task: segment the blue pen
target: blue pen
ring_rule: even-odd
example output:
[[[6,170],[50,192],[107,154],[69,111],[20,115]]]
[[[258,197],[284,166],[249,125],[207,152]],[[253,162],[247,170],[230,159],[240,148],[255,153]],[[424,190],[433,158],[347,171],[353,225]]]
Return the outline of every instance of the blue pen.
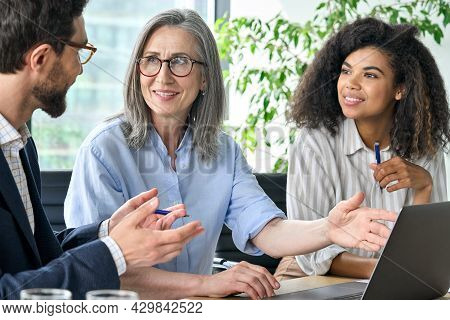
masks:
[[[379,143],[377,142],[375,142],[374,145],[374,150],[376,158],[377,165],[379,165],[381,163],[381,159]],[[382,192],[382,188],[380,185],[380,189]]]
[[[167,210],[156,209],[155,212],[155,214],[164,215],[166,215],[172,212]],[[185,215],[184,217],[190,217],[189,215]]]
[[[170,213],[172,211],[164,210],[156,209],[155,212],[155,214],[166,215]]]

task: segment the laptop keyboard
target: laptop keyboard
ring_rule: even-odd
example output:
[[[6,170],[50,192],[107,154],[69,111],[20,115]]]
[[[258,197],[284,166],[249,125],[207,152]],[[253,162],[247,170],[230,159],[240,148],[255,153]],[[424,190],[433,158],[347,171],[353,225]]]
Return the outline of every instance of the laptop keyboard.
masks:
[[[329,300],[361,300],[362,296],[363,296],[363,292],[358,292],[358,293],[342,296],[332,298]]]

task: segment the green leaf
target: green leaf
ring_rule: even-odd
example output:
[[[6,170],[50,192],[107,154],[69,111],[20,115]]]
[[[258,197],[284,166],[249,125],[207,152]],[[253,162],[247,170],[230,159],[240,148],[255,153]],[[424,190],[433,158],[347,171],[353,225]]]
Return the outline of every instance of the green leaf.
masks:
[[[438,28],[434,31],[433,36],[435,41],[439,44],[441,43],[441,39],[445,36],[444,35],[441,29],[439,28]]]
[[[295,47],[297,47],[299,42],[299,35],[296,33],[293,37]]]
[[[317,6],[315,10],[318,11],[325,7],[327,5],[325,4],[327,3],[323,2],[321,3]]]
[[[260,73],[259,82],[262,82],[264,80],[266,73],[265,71],[261,71]]]
[[[414,14],[413,13],[413,9],[412,6],[408,5],[405,5],[405,7],[410,15]]]
[[[240,91],[241,94],[245,93],[245,92],[247,88],[248,83],[250,82],[248,77],[245,77],[243,80]]]
[[[265,113],[264,118],[265,122],[270,122],[274,117],[277,113],[277,109],[273,107],[269,110],[269,111]]]
[[[354,9],[356,9],[358,5],[359,1],[360,0],[350,0],[350,7]]]
[[[270,97],[266,96],[264,99],[263,103],[264,109],[268,109],[267,108],[269,105],[270,101]]]
[[[445,12],[444,14],[444,18],[443,23],[445,27],[450,23],[450,5]]]
[[[399,15],[399,11],[394,9],[391,13],[389,20],[391,24],[396,24],[397,22],[398,17]]]

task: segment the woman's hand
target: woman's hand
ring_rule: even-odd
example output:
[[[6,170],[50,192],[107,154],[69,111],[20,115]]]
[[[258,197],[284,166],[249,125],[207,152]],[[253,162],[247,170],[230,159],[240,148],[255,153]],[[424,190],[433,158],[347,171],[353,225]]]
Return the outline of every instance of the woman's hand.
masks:
[[[171,213],[166,215],[153,214],[149,214],[147,218],[139,225],[143,228],[149,228],[155,230],[165,230],[170,229],[172,225],[175,220],[182,217],[186,215],[185,207],[184,204],[179,204],[164,210],[171,211]],[[109,232],[111,232],[117,224],[119,224],[128,214],[132,212],[151,199],[157,196],[158,192],[156,188],[151,189],[151,190],[144,192],[133,198],[129,200],[123,205],[114,213],[110,219],[109,224]]]
[[[223,297],[231,294],[246,293],[251,299],[261,299],[266,297],[270,297],[274,295],[274,289],[278,289],[280,286],[278,282],[268,270],[263,267],[243,261],[228,270],[209,276],[205,276],[203,283],[204,288],[202,290],[207,296],[216,297]]]
[[[166,215],[154,214],[148,216],[141,226],[144,228],[149,228],[155,230],[166,230],[170,229],[172,225],[177,219],[186,216],[185,204],[179,204],[174,206],[163,209],[166,211],[170,211],[170,213]]]
[[[154,197],[123,217],[119,223],[113,228],[109,235],[117,244],[121,250],[127,265],[132,268],[137,267],[145,267],[160,263],[163,263],[171,260],[176,256],[180,254],[184,247],[190,240],[204,231],[199,221],[191,222],[179,228],[171,230],[153,230],[142,227],[148,216],[153,215],[159,204],[158,198]]]
[[[378,165],[374,164],[370,164],[370,168],[374,171],[374,179],[379,182],[380,186],[389,192],[393,192],[405,188],[410,188],[414,190],[414,204],[418,204],[429,203],[431,195],[433,181],[429,171],[400,157],[395,157]],[[396,183],[387,187],[392,181],[398,181]]]
[[[397,217],[395,213],[380,209],[360,207],[364,199],[364,194],[360,192],[356,194],[349,199],[338,203],[330,212],[326,219],[327,223],[327,238],[332,242],[344,247],[350,247],[363,249],[367,251],[378,251],[381,247],[385,245],[390,234],[390,229],[382,223],[376,222],[379,220],[395,221]]]

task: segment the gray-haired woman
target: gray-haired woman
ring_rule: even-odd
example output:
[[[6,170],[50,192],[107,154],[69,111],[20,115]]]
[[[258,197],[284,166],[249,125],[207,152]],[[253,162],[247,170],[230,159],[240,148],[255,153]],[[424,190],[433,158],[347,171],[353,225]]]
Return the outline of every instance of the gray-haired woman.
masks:
[[[153,187],[158,189],[161,208],[183,203],[191,217],[178,219],[173,226],[178,227],[193,219],[201,220],[205,232],[190,242],[178,257],[167,263],[143,270],[128,270],[125,284],[142,288],[153,298],[180,298],[188,296],[223,296],[243,291],[255,299],[271,296],[279,285],[267,269],[242,262],[230,270],[211,276],[211,270],[216,244],[224,222],[231,228],[236,246],[245,253],[256,255],[264,253],[277,257],[315,251],[334,242],[346,247],[363,247],[369,250],[378,250],[384,243],[389,231],[385,226],[371,221],[380,219],[395,220],[395,214],[381,210],[358,208],[364,198],[361,193],[339,204],[332,210],[327,218],[310,222],[285,220],[284,215],[262,191],[236,143],[220,130],[222,123],[225,97],[218,53],[213,35],[198,14],[190,10],[170,10],[155,16],[145,27],[136,45],[128,71],[125,89],[125,111],[123,115],[98,127],[84,142],[77,157],[65,206],[65,216],[68,226],[76,226],[105,219],[105,215],[133,196]]]

